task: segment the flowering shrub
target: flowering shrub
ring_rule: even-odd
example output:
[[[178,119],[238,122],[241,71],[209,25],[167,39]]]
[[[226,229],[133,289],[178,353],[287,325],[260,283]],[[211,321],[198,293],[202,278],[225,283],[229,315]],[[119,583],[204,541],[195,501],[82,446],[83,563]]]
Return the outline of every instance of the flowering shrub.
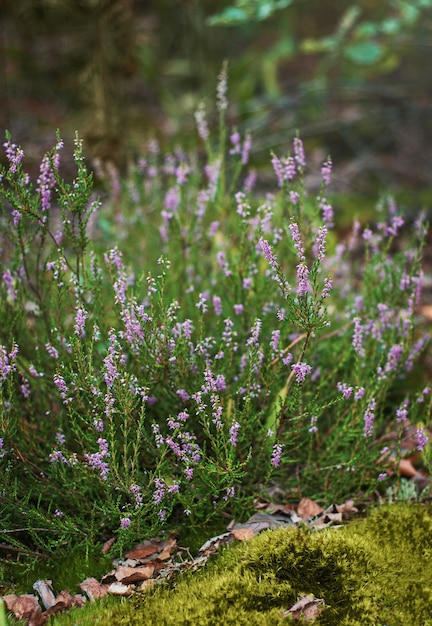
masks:
[[[219,141],[213,144],[202,107],[197,113],[197,125],[207,158],[177,152],[163,155],[154,141],[135,166],[112,206],[97,201],[78,138],[75,143],[76,179],[67,184],[60,174],[61,139],[42,161],[36,185],[23,170],[24,152],[6,136],[6,166],[1,169],[0,193],[3,198],[0,317],[0,464],[4,481],[0,495],[0,507],[10,541],[30,535],[35,543],[56,546],[67,537],[82,541],[117,531],[122,539],[149,536],[169,522],[201,523],[224,510],[240,513],[249,499],[266,488],[272,476],[294,493],[330,500],[375,488],[386,476],[380,463],[381,447],[374,443],[390,422],[427,420],[421,409],[429,403],[429,388],[419,392],[416,399],[396,398],[402,380],[424,348],[428,338],[416,332],[414,318],[421,291],[421,250],[426,228],[421,218],[415,223],[412,245],[403,229],[403,219],[390,199],[382,209],[382,222],[364,229],[357,221],[347,242],[336,244],[329,236],[335,216],[326,196],[331,174],[330,158],[322,166],[322,185],[317,198],[308,197],[303,180],[307,166],[301,140],[295,137],[291,155],[271,158],[276,177],[273,193],[254,193],[256,174],[247,169],[251,140],[235,131],[225,136],[226,74],[223,69],[218,85]],[[424,424],[419,425],[419,447],[427,446]]]

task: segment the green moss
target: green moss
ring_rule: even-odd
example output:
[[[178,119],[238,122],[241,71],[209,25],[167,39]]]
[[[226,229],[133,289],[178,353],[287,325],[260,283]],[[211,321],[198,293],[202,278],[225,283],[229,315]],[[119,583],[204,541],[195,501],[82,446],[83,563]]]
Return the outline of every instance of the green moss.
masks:
[[[322,626],[392,625],[420,624],[432,626],[432,509],[421,505],[401,504],[376,508],[366,519],[344,527],[312,532],[304,529],[283,528],[264,533],[248,543],[226,550],[213,565],[201,572],[180,577],[172,588],[159,588],[153,593],[145,595],[136,594],[131,600],[95,605],[58,618],[53,623],[69,625],[103,624],[118,625],[193,625],[207,626],[220,624],[269,626],[292,623],[290,618],[280,614],[296,602],[300,594],[312,594],[325,600],[325,608],[315,623]]]

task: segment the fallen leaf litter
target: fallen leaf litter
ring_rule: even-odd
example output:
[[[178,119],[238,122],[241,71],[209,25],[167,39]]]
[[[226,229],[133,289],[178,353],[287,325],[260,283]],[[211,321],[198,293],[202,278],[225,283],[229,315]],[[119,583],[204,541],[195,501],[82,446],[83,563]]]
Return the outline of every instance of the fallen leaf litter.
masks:
[[[72,595],[66,589],[55,596],[51,580],[39,580],[34,583],[33,587],[40,598],[40,603],[36,595],[29,594],[17,595],[11,594],[3,596],[7,610],[12,612],[17,619],[21,619],[29,626],[44,626],[50,616],[74,607],[81,607],[88,601],[93,602],[107,595],[128,596],[154,588],[158,584],[170,580],[179,573],[187,571],[196,571],[205,565],[207,561],[220,547],[229,545],[235,541],[247,541],[260,532],[284,526],[296,527],[302,525],[314,531],[341,524],[343,517],[348,517],[358,512],[351,499],[339,506],[333,504],[324,511],[316,502],[304,497],[296,508],[290,505],[278,505],[270,503],[256,503],[256,512],[244,523],[236,523],[234,519],[229,525],[226,532],[210,539],[201,546],[196,557],[192,558],[188,549],[177,545],[177,541],[173,536],[166,540],[154,539],[144,541],[126,552],[123,558],[113,560],[114,569],[104,575],[100,581],[94,578],[87,578],[78,585],[83,593]],[[304,596],[292,607],[283,612],[283,615],[291,614],[293,618],[311,620],[316,618],[323,607],[323,599]],[[106,553],[112,547],[114,540],[110,538],[101,550]]]

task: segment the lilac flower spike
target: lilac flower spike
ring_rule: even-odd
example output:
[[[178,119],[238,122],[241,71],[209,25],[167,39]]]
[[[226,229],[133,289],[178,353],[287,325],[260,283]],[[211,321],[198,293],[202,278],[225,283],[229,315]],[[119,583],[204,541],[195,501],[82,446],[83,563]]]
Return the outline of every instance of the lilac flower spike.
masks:
[[[273,270],[276,271],[278,266],[276,256],[273,254],[271,244],[270,246],[269,242],[262,237],[259,238],[259,244],[264,255]]]
[[[373,397],[369,402],[367,406],[366,410],[364,414],[364,423],[363,436],[368,437],[373,434],[373,426],[375,418],[375,414],[376,402]]]
[[[293,141],[294,155],[295,160],[300,169],[304,168],[306,164],[306,163],[303,144],[302,140],[300,138],[296,137]]]
[[[323,165],[321,169],[322,178],[325,185],[329,185],[330,184],[330,180],[332,168],[332,161],[330,157],[329,157],[325,163]]]
[[[423,427],[419,427],[416,431],[417,443],[417,448],[421,453],[428,443],[429,440],[424,428]]]
[[[299,230],[298,224],[296,222],[292,221],[289,227],[294,246],[297,252],[297,256],[302,263],[306,261],[304,246]]]
[[[312,369],[309,365],[303,362],[297,362],[291,366],[294,373],[296,377],[296,382],[300,383],[304,382],[307,375],[309,375]]]
[[[308,293],[312,292],[312,288],[310,282],[308,278],[309,274],[309,271],[307,267],[304,263],[300,263],[302,264],[297,265],[297,292],[298,296],[303,297]]]
[[[271,463],[274,467],[278,467],[280,465],[283,448],[283,444],[275,444],[273,447],[271,458]]]

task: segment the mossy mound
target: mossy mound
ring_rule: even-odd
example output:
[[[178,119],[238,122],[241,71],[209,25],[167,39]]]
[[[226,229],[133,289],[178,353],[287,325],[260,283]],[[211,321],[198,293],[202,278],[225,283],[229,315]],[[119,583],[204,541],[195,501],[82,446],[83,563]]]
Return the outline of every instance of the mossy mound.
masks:
[[[409,624],[432,626],[432,509],[423,505],[401,504],[381,507],[371,512],[367,519],[346,526],[318,531],[284,528],[263,533],[249,542],[226,550],[214,565],[201,572],[180,577],[173,588],[159,588],[154,593],[142,596],[138,595],[115,606],[111,600],[108,606],[99,605],[76,611],[55,620],[54,624],[167,625],[197,625],[204,626],[227,625],[270,625],[300,623],[281,613],[296,603],[301,594],[311,594],[324,600],[325,606],[314,624],[329,626],[383,625],[402,626]]]

